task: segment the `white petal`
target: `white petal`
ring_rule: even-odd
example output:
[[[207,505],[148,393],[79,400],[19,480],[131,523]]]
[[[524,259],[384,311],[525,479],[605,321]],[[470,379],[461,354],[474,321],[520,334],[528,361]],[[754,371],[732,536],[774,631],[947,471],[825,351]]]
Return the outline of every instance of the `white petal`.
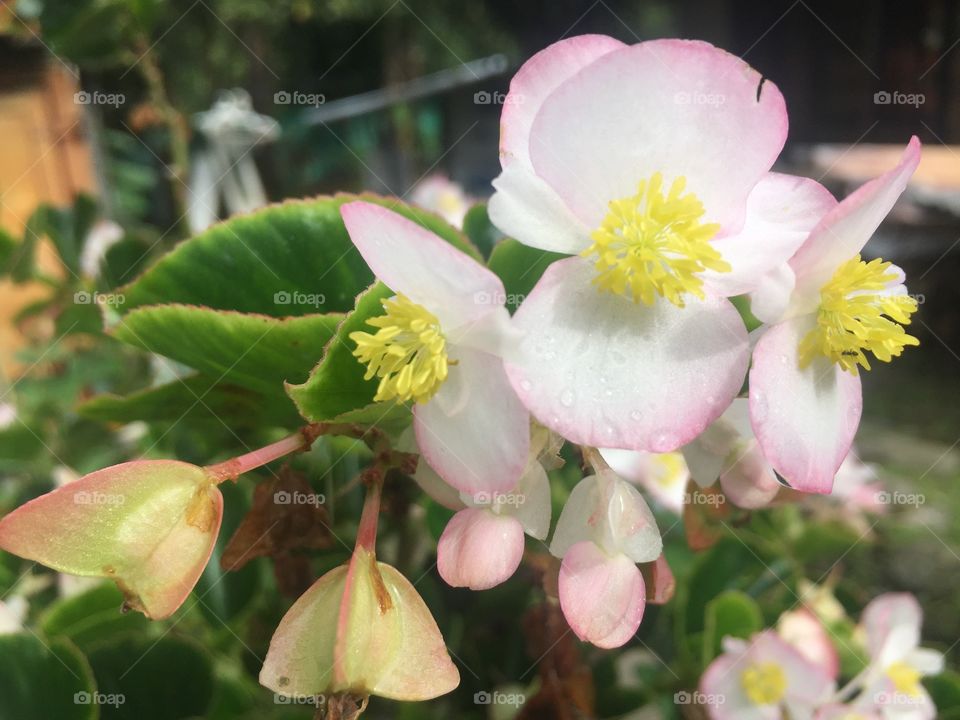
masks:
[[[762,336],[753,353],[753,366],[750,372],[750,406],[753,429],[766,458],[793,488],[807,492],[830,493],[836,472],[849,450],[859,422],[862,405],[860,378],[845,371],[825,358],[817,357],[804,369],[799,368],[798,345],[812,325],[812,318],[805,316],[781,323],[771,328]]]
[[[668,452],[693,439],[728,406],[742,386],[749,358],[746,328],[733,306],[726,299],[691,300],[681,309],[661,299],[650,307],[598,289],[590,283],[594,275],[593,265],[581,258],[569,258],[552,264],[514,316],[514,323],[526,334],[514,357],[506,365],[510,380],[526,406],[540,422],[571,441],[590,446]]]
[[[379,205],[360,201],[343,204],[340,211],[352,241],[376,276],[396,293],[405,295],[412,301],[423,306],[437,316],[444,331],[450,331],[476,321],[495,307],[491,302],[483,302],[484,298],[505,298],[505,290],[499,278],[485,267],[433,233],[392,211]]]
[[[515,487],[526,466],[529,448],[529,416],[509,385],[500,359],[481,351],[456,347],[451,349],[450,357],[458,363],[450,368],[449,376],[436,395],[428,402],[414,407],[416,437],[422,456],[445,481],[462,492],[507,492]]]

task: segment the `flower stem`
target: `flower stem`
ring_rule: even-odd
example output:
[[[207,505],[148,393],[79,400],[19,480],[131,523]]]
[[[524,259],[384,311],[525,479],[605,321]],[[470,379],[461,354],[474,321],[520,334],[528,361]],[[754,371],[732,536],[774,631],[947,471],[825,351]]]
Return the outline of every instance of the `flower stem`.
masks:
[[[356,541],[356,549],[364,549],[374,553],[376,540],[382,487],[383,483],[383,473],[370,473],[370,478],[359,525]]]
[[[318,435],[308,426],[297,433],[281,440],[258,449],[217,464],[205,467],[207,474],[218,484],[227,480],[235,480],[242,474],[250,471],[291,453],[308,450]]]

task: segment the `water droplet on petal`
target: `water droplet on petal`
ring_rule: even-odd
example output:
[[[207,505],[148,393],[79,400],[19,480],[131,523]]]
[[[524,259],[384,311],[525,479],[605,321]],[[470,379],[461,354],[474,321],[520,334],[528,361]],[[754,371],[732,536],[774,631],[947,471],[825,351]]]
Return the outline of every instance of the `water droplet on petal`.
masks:
[[[567,388],[561,393],[560,398],[560,403],[565,407],[570,407],[573,405],[575,397],[573,389]]]
[[[661,431],[654,434],[651,444],[653,451],[658,452],[669,452],[675,450],[679,444],[677,436],[673,433],[668,431]]]

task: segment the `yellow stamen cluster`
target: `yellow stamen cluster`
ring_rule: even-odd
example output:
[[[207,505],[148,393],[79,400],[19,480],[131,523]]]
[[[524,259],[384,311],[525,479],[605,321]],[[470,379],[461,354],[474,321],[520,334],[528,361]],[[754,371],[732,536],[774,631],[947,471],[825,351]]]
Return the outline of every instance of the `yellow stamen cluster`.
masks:
[[[782,668],[777,663],[771,662],[753,664],[741,673],[741,684],[748,699],[756,705],[771,705],[779,703],[785,695],[787,686],[786,676]]]
[[[398,295],[393,299],[383,301],[385,315],[369,319],[366,323],[380,329],[375,333],[353,332],[349,336],[357,345],[354,355],[368,367],[364,379],[381,378],[375,398],[377,402],[395,399],[404,402],[412,399],[419,403],[425,403],[435,394],[447,377],[449,364],[446,349],[446,341],[441,331],[438,319],[426,309],[402,295]]]
[[[886,669],[886,673],[894,685],[896,692],[905,695],[916,697],[921,694],[921,673],[915,668],[904,662],[897,662],[892,664]]]
[[[703,298],[702,281],[697,274],[707,269],[728,273],[732,268],[709,242],[720,229],[719,224],[699,222],[705,212],[702,204],[694,193],[683,194],[686,182],[683,176],[677,177],[664,195],[663,176],[659,172],[640,182],[636,195],[610,202],[608,214],[598,229],[590,235],[594,243],[581,254],[585,257],[596,255],[595,267],[599,272],[594,282],[600,289],[616,293],[651,306],[658,294],[680,307],[684,306],[683,296],[688,293]]]
[[[902,326],[910,324],[910,317],[917,309],[917,300],[905,294],[896,295],[885,292],[898,278],[897,272],[889,270],[891,263],[876,259],[864,263],[859,255],[840,266],[821,291],[820,305],[817,312],[817,325],[802,339],[799,349],[801,367],[805,367],[818,355],[824,356],[854,375],[858,373],[858,366],[871,369],[865,351],[871,352],[877,359],[886,362],[901,354],[906,345],[919,345],[917,338],[907,334]]]

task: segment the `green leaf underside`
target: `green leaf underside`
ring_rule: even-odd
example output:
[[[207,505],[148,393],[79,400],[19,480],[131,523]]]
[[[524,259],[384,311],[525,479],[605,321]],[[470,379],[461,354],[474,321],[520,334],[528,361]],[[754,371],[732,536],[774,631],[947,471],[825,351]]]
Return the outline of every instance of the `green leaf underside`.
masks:
[[[526,246],[513,239],[504,239],[494,247],[488,263],[489,267],[503,281],[507,297],[507,307],[512,313],[530,292],[539,280],[548,266],[557,260],[563,259],[568,256]]]

